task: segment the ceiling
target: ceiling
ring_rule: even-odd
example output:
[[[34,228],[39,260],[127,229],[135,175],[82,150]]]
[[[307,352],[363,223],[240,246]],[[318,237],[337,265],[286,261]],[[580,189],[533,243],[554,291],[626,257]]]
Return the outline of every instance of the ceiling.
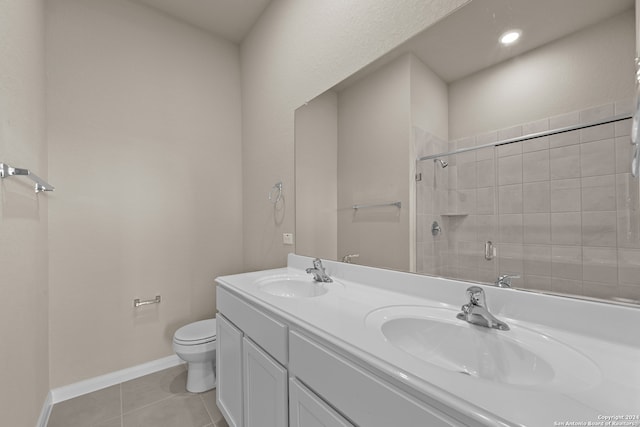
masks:
[[[235,43],[240,43],[248,33],[271,0],[130,0],[134,2],[147,5],[202,29]]]
[[[410,42],[407,47],[419,57],[446,82],[451,82],[575,32],[634,7],[634,0],[539,0],[532,1],[513,0],[475,0],[448,17],[428,29],[420,36]],[[522,29],[521,41],[508,48],[498,46],[497,40],[501,34],[512,29]]]
[[[399,56],[411,52],[419,58],[447,84],[563,37],[634,7],[635,0],[474,0],[469,3],[334,87],[335,91],[340,91]],[[515,28],[523,30],[521,40],[510,48],[499,47],[497,41],[502,33]]]

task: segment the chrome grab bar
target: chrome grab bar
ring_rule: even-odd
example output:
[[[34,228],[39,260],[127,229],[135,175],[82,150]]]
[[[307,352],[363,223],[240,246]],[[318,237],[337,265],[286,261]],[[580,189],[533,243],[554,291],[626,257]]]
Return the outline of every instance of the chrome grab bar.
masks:
[[[158,295],[154,298],[156,299],[146,300],[134,299],[133,304],[134,308],[141,306],[153,304],[157,304],[161,302],[161,297],[162,296]]]

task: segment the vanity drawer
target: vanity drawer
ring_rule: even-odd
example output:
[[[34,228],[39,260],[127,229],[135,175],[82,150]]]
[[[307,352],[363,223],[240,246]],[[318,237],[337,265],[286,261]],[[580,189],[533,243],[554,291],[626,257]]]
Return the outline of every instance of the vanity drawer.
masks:
[[[289,342],[290,346],[290,357],[289,372],[301,381],[336,409],[357,425],[372,427],[405,426],[458,426],[462,424],[433,408],[384,382],[351,362],[296,332],[290,332]]]
[[[268,353],[275,359],[286,367],[288,361],[287,342],[287,337],[288,327],[265,313],[234,295],[219,285],[217,288],[217,309],[221,313]]]

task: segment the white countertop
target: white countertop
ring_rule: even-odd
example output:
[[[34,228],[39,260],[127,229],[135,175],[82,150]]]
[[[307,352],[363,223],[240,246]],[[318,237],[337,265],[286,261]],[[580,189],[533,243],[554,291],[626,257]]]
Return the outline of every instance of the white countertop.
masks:
[[[458,310],[465,302],[465,291],[470,283],[327,261],[323,261],[328,273],[336,282],[327,284],[330,292],[315,298],[288,298],[271,295],[260,290],[255,282],[263,278],[279,275],[308,277],[303,268],[311,265],[311,258],[289,255],[288,268],[260,271],[216,278],[219,284],[292,323],[326,340],[335,346],[356,356],[393,379],[441,402],[487,425],[559,426],[569,423],[604,423],[612,420],[607,417],[640,415],[640,308],[615,305],[485,286],[488,307],[495,316],[513,326],[522,326],[558,341],[590,359],[599,369],[598,380],[588,388],[576,390],[557,390],[549,386],[516,386],[468,376],[427,363],[401,350],[387,341],[379,329],[367,324],[367,316],[381,308],[397,306],[427,306]],[[640,420],[619,419],[613,422],[630,422],[622,425],[640,426]]]

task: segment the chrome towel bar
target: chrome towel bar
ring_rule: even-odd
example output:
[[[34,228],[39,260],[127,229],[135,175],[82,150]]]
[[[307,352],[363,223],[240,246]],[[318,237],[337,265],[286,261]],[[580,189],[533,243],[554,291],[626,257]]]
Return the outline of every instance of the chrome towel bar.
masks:
[[[34,188],[36,193],[43,191],[53,191],[55,188],[39,177],[28,169],[18,168],[13,167],[5,163],[0,163],[0,178],[5,178],[7,177],[21,175],[26,176],[36,183]]]
[[[154,298],[156,299],[146,300],[134,299],[133,304],[134,307],[138,307],[140,306],[153,304],[157,304],[161,302],[161,297],[162,296],[158,295]]]
[[[354,205],[353,204],[352,209],[356,210],[361,209],[372,208],[390,206],[396,206],[397,208],[401,208],[401,203],[402,202],[398,201],[397,202],[393,202],[377,204],[366,204]]]

